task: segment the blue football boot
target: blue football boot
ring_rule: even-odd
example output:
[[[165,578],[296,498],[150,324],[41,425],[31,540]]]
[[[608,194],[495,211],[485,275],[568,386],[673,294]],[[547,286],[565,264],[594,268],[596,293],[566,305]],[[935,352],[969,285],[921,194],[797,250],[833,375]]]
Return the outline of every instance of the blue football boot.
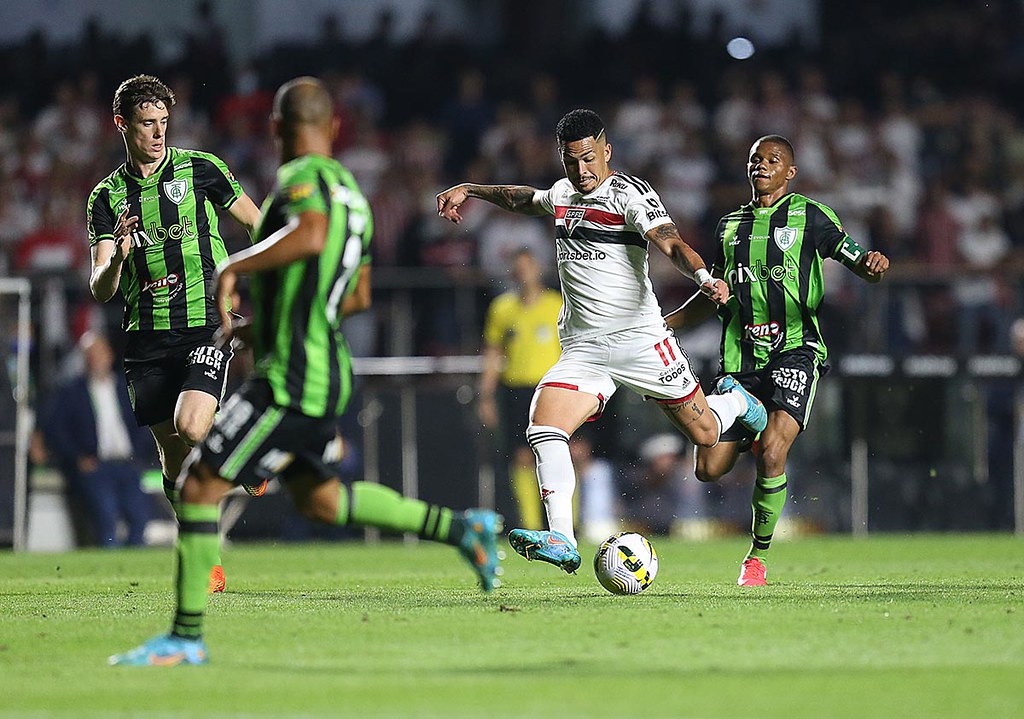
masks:
[[[529,560],[539,560],[553,564],[568,573],[574,573],[581,565],[581,557],[577,550],[563,533],[552,531],[516,529],[509,533],[509,542],[515,551]]]
[[[503,520],[502,516],[490,510],[482,509],[472,509],[464,512],[461,516],[465,529],[458,548],[463,557],[468,561],[478,575],[482,590],[488,593],[501,585],[499,577],[503,572],[499,561],[504,558],[504,553],[497,549],[497,536],[503,528]]]
[[[195,640],[181,638],[168,634],[154,637],[138,647],[127,652],[109,657],[108,662],[111,665],[140,666],[176,666],[181,664],[200,665],[208,663],[208,654],[205,642],[201,639]]]
[[[718,381],[716,388],[717,394],[724,394],[730,392],[739,392],[746,401],[746,412],[737,418],[742,425],[756,434],[761,432],[766,428],[768,419],[766,409],[760,400],[751,394],[731,375],[726,375]]]

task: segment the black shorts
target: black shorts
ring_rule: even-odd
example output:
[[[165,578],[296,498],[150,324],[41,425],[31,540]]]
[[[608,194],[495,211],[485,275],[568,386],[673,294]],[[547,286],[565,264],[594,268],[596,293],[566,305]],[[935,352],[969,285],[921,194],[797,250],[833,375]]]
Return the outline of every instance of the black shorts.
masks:
[[[134,415],[139,426],[152,426],[173,418],[179,395],[186,390],[200,390],[222,401],[228,374],[228,366],[233,355],[229,345],[220,350],[213,342],[213,327],[202,327],[176,331],[147,331],[129,332],[125,353],[124,368]]]
[[[275,404],[269,384],[264,379],[250,379],[228,398],[206,439],[198,446],[198,459],[223,478],[235,484],[257,485],[265,479],[280,477],[285,480],[296,474],[313,474],[323,480],[339,477],[337,465],[342,455],[342,442],[337,430],[335,416],[313,417]]]
[[[800,425],[801,431],[806,428],[820,375],[823,374],[813,350],[800,348],[781,353],[770,359],[768,365],[760,370],[744,373],[733,373],[733,377],[741,383],[745,389],[762,401],[767,411],[782,410],[791,415]],[[754,438],[754,434],[738,422],[722,432],[721,441],[738,441],[747,446]]]

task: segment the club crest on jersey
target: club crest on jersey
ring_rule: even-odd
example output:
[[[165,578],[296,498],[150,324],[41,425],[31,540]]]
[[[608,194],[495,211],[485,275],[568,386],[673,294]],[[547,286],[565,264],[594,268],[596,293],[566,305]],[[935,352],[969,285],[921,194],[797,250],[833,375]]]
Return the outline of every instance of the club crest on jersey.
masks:
[[[564,219],[567,231],[567,233],[571,235],[574,230],[585,217],[586,211],[584,208],[568,208],[565,213]]]
[[[163,183],[164,194],[173,202],[179,206],[187,194],[187,182],[184,178]]]
[[[784,252],[791,248],[796,242],[798,234],[798,229],[787,227],[776,228],[774,232],[774,240],[778,247]]]

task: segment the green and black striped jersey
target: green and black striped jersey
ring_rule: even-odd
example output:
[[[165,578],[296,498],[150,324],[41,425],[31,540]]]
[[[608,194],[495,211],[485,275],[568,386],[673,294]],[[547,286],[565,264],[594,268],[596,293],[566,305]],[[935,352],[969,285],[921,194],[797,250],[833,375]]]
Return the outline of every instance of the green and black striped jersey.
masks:
[[[123,326],[126,331],[145,330],[169,330],[220,325],[211,287],[212,278],[217,264],[227,253],[218,229],[218,219],[215,208],[228,209],[242,193],[241,187],[225,164],[212,154],[169,147],[162,165],[148,178],[137,177],[124,164],[99,183],[90,195],[87,210],[90,247],[104,239],[112,239],[117,217],[127,204],[130,214],[140,218],[132,239],[131,251],[123,264],[119,286],[126,303]]]
[[[322,213],[328,217],[327,239],[321,254],[252,275],[253,339],[257,375],[268,379],[276,403],[315,417],[342,414],[351,393],[351,356],[346,342],[339,330],[344,299],[354,290],[361,266],[370,262],[369,247],[373,226],[370,206],[349,171],[333,159],[318,155],[305,155],[280,166],[277,175],[277,186],[264,202],[261,221],[256,236],[258,242],[289,231],[297,224],[299,215],[307,211]]]
[[[762,369],[774,354],[802,347],[811,348],[822,364],[829,354],[816,316],[824,294],[822,259],[831,257],[853,270],[865,251],[849,237],[832,209],[800,194],[788,193],[768,208],[748,204],[721,218],[716,231],[718,246],[713,270],[729,284],[731,296],[727,304],[718,309],[723,327],[721,346],[723,372],[730,373],[748,372]]]

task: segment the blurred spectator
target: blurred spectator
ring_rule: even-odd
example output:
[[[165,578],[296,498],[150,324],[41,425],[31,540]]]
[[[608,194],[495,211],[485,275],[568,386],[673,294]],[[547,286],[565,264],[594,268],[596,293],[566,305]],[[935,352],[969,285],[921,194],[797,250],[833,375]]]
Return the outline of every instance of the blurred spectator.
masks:
[[[144,544],[144,531],[151,514],[151,499],[141,489],[141,473],[153,445],[148,433],[136,426],[129,399],[127,386],[120,373],[113,371],[114,353],[108,341],[100,335],[87,333],[78,344],[85,360],[85,373],[56,389],[43,416],[42,428],[49,453],[55,458],[73,497],[83,501],[91,517],[97,546],[108,548],[127,544],[136,546]],[[119,534],[119,524],[122,520],[127,526],[126,537]]]
[[[686,449],[683,438],[677,433],[664,433],[649,437],[640,445],[639,452],[641,463],[627,478],[624,494],[627,521],[639,531],[663,535],[669,534],[680,520],[703,518],[706,514],[707,490],[691,477],[687,477]]]
[[[508,259],[515,287],[495,298],[488,309],[484,330],[484,366],[480,381],[478,412],[483,425],[491,429],[498,440],[498,456],[499,498],[508,497],[510,485],[519,519],[512,524],[529,529],[540,529],[544,527],[533,452],[528,445],[526,434],[535,387],[561,354],[557,324],[562,305],[560,292],[544,287],[541,266],[530,249],[523,247]],[[512,507],[499,502],[499,508],[509,520]]]

